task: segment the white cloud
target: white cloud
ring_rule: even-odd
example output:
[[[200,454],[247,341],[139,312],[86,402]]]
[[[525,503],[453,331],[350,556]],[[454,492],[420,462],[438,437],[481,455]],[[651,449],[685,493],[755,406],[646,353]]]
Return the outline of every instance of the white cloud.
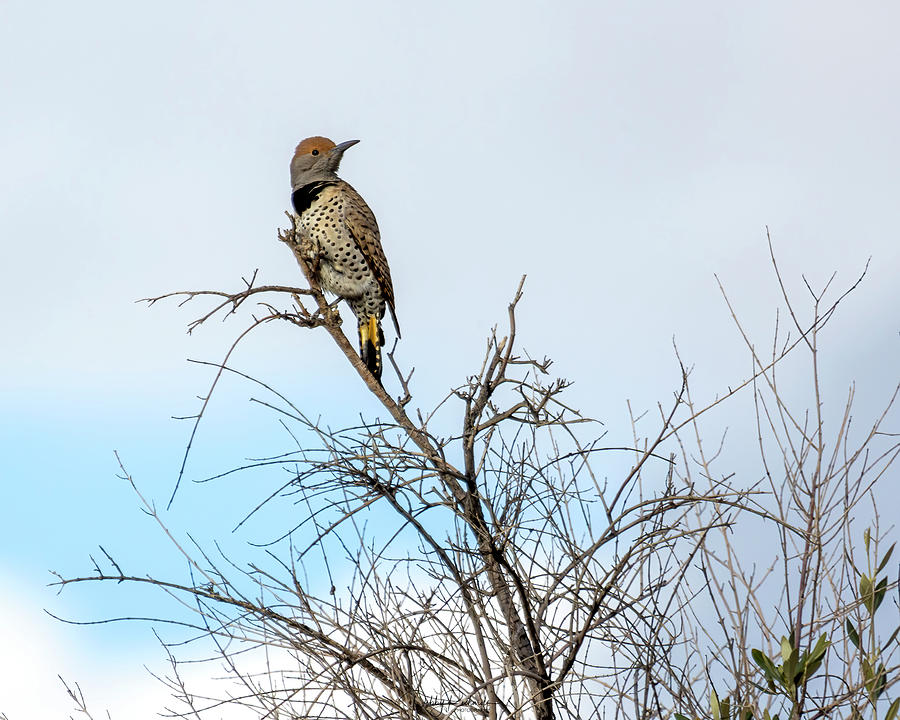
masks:
[[[113,720],[154,718],[168,698],[167,690],[142,667],[150,658],[122,657],[106,652],[96,644],[77,642],[85,639],[85,630],[65,625],[44,612],[41,597],[11,572],[3,570],[4,586],[0,601],[0,710],[11,720],[55,720],[72,715],[76,709],[60,679],[60,675],[72,689],[78,684],[94,717],[103,718],[108,710]]]
[[[4,586],[0,602],[0,717],[4,712],[9,720],[55,720],[80,716],[61,679],[73,690],[82,694],[88,710],[96,720],[109,716],[114,720],[152,720],[165,710],[186,711],[186,706],[176,701],[167,687],[151,673],[170,678],[172,673],[163,647],[144,642],[123,651],[123,643],[99,642],[96,629],[68,625],[48,615],[41,607],[46,598],[35,592],[21,578],[3,570]],[[246,690],[233,681],[221,662],[214,660],[207,662],[179,665],[179,675],[195,698],[223,698],[236,691],[239,696]],[[241,705],[218,707],[209,717],[232,719],[254,717],[259,715]],[[241,659],[241,670],[259,679],[265,667],[266,658],[257,653]],[[215,657],[215,650],[205,653],[193,645],[178,649],[178,661],[200,656]],[[205,707],[211,702],[198,699],[197,709]],[[273,656],[284,655],[282,651],[272,650]]]

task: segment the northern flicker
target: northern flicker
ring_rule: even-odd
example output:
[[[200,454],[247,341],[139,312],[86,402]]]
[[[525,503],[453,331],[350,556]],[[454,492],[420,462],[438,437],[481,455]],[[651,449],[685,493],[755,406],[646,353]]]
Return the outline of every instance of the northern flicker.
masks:
[[[388,305],[398,337],[400,332],[395,313],[393,288],[389,268],[380,241],[380,234],[374,214],[354,188],[338,177],[337,171],[344,152],[359,140],[352,140],[337,144],[326,138],[317,136],[304,139],[297,147],[291,163],[292,205],[298,217],[302,237],[310,242],[314,255],[309,262],[315,278],[323,289],[346,301],[357,319],[361,359],[380,384],[382,365],[381,350],[385,337],[380,323]]]

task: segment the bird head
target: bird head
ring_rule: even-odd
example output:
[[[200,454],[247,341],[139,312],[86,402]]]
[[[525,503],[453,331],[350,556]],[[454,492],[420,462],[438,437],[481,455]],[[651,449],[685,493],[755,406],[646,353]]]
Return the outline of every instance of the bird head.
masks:
[[[290,167],[292,190],[299,188],[312,182],[336,179],[339,165],[344,152],[350,147],[356,144],[360,140],[350,140],[337,145],[328,138],[315,136],[303,140],[296,148]]]

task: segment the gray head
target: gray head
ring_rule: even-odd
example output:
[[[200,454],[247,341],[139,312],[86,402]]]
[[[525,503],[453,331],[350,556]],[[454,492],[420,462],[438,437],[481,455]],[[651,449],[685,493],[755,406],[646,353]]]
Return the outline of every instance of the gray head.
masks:
[[[314,136],[303,140],[297,147],[290,166],[292,191],[310,183],[337,179],[337,171],[344,151],[360,141],[352,140],[335,145],[330,139],[318,136]]]

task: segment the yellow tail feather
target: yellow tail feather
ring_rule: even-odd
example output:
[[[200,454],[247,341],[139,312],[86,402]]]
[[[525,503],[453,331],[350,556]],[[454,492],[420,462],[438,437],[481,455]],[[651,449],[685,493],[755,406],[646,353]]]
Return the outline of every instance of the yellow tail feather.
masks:
[[[382,368],[381,347],[384,341],[382,330],[377,316],[371,315],[366,320],[359,323],[360,356],[367,368],[380,383]]]

